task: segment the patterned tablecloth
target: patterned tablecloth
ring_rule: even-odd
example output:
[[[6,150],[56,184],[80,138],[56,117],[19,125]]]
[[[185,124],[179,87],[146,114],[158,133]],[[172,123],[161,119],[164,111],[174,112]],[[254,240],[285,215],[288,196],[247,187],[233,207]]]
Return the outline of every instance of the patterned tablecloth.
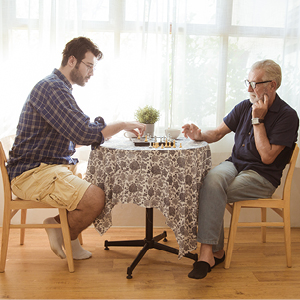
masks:
[[[176,140],[176,148],[163,148],[135,147],[130,139],[116,137],[106,142],[96,149],[91,151],[87,171],[86,180],[98,186],[104,190],[106,195],[106,202],[104,210],[94,222],[95,229],[102,235],[111,227],[112,223],[111,211],[117,203],[134,203],[142,207],[159,209],[166,218],[166,224],[174,231],[179,247],[179,258],[197,248],[197,240],[198,196],[200,187],[211,166],[211,152],[209,146],[206,142],[196,142],[184,138]],[[182,143],[182,148],[179,148],[179,143]]]

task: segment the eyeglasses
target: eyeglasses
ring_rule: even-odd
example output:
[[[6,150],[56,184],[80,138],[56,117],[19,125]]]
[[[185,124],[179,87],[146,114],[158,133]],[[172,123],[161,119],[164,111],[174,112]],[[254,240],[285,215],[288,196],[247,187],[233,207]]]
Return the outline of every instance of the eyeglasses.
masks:
[[[81,61],[87,68],[87,72],[90,72],[91,69],[93,72],[97,69],[96,68],[94,65],[89,65],[82,61]]]
[[[246,87],[249,88],[250,84],[253,90],[254,89],[255,89],[257,84],[268,83],[268,82],[272,82],[272,80],[265,81],[259,82],[250,82],[247,80],[244,81]]]

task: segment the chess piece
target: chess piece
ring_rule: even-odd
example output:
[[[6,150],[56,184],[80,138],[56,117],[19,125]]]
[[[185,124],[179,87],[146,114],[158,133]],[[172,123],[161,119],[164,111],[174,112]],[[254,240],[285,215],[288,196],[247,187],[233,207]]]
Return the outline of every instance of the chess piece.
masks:
[[[145,139],[145,140],[143,141],[148,142],[147,136],[146,134]]]
[[[161,147],[161,149],[164,149],[164,146],[162,142]]]
[[[173,148],[176,148],[176,144],[174,139],[173,144]]]
[[[181,142],[179,148],[182,148],[182,144]]]
[[[140,135],[139,133],[137,138],[140,139]]]

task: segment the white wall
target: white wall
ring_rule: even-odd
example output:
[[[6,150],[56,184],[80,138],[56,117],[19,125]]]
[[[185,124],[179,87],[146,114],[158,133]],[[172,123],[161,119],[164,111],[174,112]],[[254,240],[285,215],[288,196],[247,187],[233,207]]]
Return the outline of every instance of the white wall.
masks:
[[[112,210],[113,220],[113,226],[144,226],[145,222],[145,209],[134,204],[119,204]],[[296,183],[300,182],[300,168],[295,168],[291,194],[291,227],[300,227],[300,200],[299,202],[300,185]],[[46,209],[48,210],[32,210],[28,211],[28,222],[41,222],[49,216],[54,216],[57,212],[56,208],[52,210]],[[257,209],[248,209],[244,211],[242,209],[240,220],[245,221],[253,220],[258,221],[260,220],[260,211]],[[229,156],[229,153],[212,153],[213,168]],[[165,226],[165,218],[156,208],[154,211],[154,226]],[[0,175],[1,180],[0,187],[0,226],[2,226],[3,214],[3,195],[2,176]],[[89,147],[85,147],[79,150],[78,157],[81,159],[88,159]],[[280,220],[280,218],[273,212],[271,210],[268,216],[271,220]],[[226,210],[225,217],[225,226],[228,227],[230,218],[229,214]],[[16,214],[15,219],[17,220],[18,216]],[[279,187],[279,191],[283,188]]]

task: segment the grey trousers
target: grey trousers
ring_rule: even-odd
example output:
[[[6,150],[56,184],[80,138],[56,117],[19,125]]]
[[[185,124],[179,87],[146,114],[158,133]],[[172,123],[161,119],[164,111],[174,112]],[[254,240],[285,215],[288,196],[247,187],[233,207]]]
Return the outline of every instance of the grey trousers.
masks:
[[[204,244],[213,245],[213,252],[216,252],[224,248],[224,225],[223,221],[226,203],[231,203],[243,200],[252,200],[260,198],[270,198],[276,189],[269,181],[254,171],[248,170],[238,173],[233,163],[225,161],[210,171],[205,178],[199,194],[199,207],[198,228],[197,241]]]

